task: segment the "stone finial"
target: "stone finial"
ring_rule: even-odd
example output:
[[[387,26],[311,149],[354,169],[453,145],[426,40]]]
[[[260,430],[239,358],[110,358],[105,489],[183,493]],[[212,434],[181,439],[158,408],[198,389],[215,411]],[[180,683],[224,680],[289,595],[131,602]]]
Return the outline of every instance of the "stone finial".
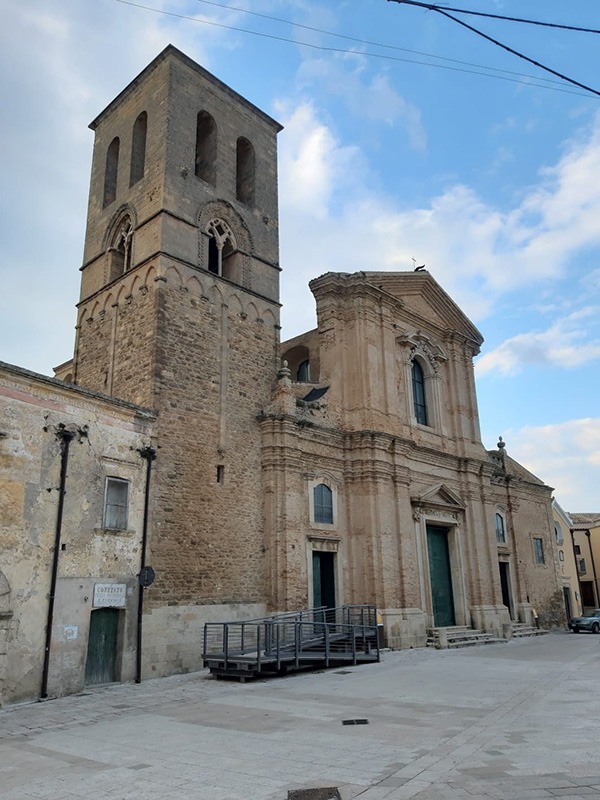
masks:
[[[502,436],[499,436],[499,440],[497,444],[497,448],[501,451],[505,450],[506,444],[503,439]]]
[[[288,361],[284,359],[282,362],[282,365],[277,374],[277,377],[279,381],[291,380],[291,372],[288,366]]]

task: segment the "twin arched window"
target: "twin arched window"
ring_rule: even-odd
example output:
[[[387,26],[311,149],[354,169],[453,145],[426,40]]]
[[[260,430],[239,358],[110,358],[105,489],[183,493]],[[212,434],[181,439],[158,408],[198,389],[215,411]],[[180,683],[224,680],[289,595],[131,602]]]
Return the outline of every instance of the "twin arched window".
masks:
[[[145,166],[147,128],[147,114],[144,110],[138,116],[134,124],[132,134],[130,169],[130,188],[144,176]],[[104,176],[103,199],[103,209],[114,202],[117,196],[119,163],[120,143],[119,137],[114,137],[107,150]]]
[[[229,261],[234,257],[236,250],[236,245],[234,235],[227,223],[220,219],[214,219],[207,225],[208,241],[208,270],[214,274],[228,278],[232,278],[229,266]]]

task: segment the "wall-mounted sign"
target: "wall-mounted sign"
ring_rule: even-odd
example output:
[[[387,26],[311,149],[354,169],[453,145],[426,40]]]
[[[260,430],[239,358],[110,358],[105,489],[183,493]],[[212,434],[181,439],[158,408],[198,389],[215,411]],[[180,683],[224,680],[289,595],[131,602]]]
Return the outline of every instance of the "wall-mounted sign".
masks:
[[[126,584],[116,583],[94,583],[93,607],[125,607],[126,603]]]

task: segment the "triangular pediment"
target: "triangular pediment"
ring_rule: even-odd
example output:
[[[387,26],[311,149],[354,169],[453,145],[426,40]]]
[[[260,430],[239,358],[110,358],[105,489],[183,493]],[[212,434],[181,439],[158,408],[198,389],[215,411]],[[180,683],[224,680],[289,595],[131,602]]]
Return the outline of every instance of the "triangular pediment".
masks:
[[[428,272],[412,272],[384,273],[365,272],[364,276],[366,281],[402,301],[402,317],[410,324],[412,317],[420,328],[425,320],[441,332],[450,330],[460,334],[478,346],[482,345],[483,337],[476,327]]]
[[[412,497],[411,501],[413,505],[417,505],[438,506],[446,508],[453,508],[457,510],[464,509],[465,505],[457,494],[443,483],[438,483],[426,489],[417,495]]]

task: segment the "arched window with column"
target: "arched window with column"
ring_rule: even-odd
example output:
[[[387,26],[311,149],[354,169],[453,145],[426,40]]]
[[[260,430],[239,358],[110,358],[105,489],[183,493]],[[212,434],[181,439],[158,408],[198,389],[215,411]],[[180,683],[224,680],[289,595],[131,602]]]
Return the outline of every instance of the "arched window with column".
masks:
[[[221,219],[215,218],[209,222],[207,227],[208,243],[208,262],[206,266],[209,272],[230,279],[235,279],[234,270],[235,254],[237,250],[234,234],[228,224]]]

